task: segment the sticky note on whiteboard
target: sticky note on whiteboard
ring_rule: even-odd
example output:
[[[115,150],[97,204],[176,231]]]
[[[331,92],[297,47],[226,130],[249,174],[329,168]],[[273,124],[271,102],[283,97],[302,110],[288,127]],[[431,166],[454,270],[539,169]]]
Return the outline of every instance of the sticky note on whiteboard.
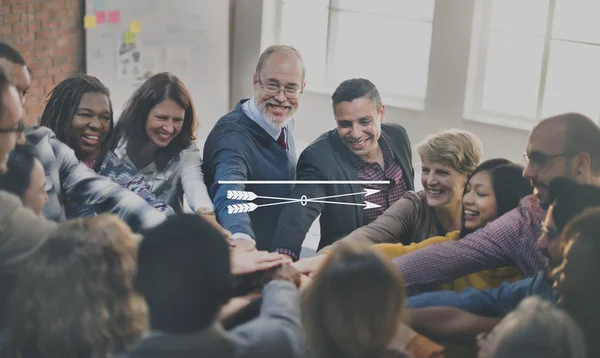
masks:
[[[108,11],[108,22],[111,23],[115,24],[116,23],[120,23],[120,11],[118,10]]]
[[[137,20],[132,20],[134,21],[130,21],[129,28],[129,32],[136,34],[140,33],[141,29],[141,21]]]
[[[95,13],[96,19],[96,23],[99,24],[103,24],[107,22],[107,18],[106,13],[105,11],[98,11]]]
[[[129,31],[124,33],[124,40],[125,44],[131,44],[136,42],[136,34]]]
[[[88,15],[84,17],[84,29],[92,29],[96,28],[97,23],[96,20],[96,16],[92,15]]]

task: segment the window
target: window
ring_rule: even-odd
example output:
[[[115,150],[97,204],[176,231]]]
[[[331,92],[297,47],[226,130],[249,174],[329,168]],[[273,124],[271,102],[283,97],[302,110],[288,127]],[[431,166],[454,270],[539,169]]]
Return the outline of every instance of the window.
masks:
[[[372,81],[378,88],[382,96],[386,98],[386,103],[395,102],[414,108],[423,108],[427,85],[434,4],[433,0],[282,0],[280,23],[279,42],[294,46],[303,54],[306,63],[308,89],[330,93],[344,80],[356,77],[363,77]]]
[[[465,110],[465,117],[525,128],[529,128],[534,120],[564,112],[581,112],[596,120],[600,118],[600,40],[600,23],[596,18],[600,10],[600,0],[485,0],[476,2]]]

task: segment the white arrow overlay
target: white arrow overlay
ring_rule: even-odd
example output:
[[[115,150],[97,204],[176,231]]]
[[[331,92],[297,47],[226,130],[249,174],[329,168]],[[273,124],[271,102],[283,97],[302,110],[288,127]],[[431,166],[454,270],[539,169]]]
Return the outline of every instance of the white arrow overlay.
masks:
[[[248,191],[227,190],[227,199],[238,200],[252,201],[258,198],[278,200],[283,200],[279,202],[258,205],[253,203],[232,204],[227,207],[229,214],[234,214],[251,212],[260,207],[288,204],[291,203],[299,202],[304,206],[309,202],[328,204],[344,205],[359,206],[363,206],[365,210],[375,208],[382,207],[379,205],[368,201],[364,201],[364,204],[332,201],[323,200],[334,198],[363,194],[365,197],[381,191],[376,189],[365,189],[364,191],[360,192],[313,198],[307,198],[304,194],[300,199],[277,197],[259,196],[252,192]]]

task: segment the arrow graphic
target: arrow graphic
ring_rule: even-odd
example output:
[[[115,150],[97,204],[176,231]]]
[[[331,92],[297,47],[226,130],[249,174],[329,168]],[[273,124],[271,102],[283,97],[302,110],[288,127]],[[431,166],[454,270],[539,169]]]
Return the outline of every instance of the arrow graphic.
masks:
[[[281,200],[295,202],[301,201],[301,199],[290,198],[280,197],[258,196],[253,192],[248,191],[244,191],[228,190],[226,195],[227,199],[236,200],[252,201],[258,198],[266,199]],[[352,196],[362,194],[366,197],[381,191],[376,189],[365,189],[364,191],[360,192],[344,194],[329,196],[313,198],[307,198],[306,200],[310,202],[311,201],[342,197],[348,196]]]
[[[234,214],[251,212],[261,207],[280,205],[299,202],[304,206],[309,202],[340,205],[362,206],[365,210],[375,208],[382,207],[379,205],[368,201],[364,201],[364,204],[333,201],[328,201],[323,199],[329,199],[357,195],[361,195],[368,196],[380,192],[380,190],[374,189],[366,189],[360,192],[321,197],[313,198],[307,198],[304,194],[300,199],[290,198],[259,196],[252,192],[248,191],[227,190],[227,199],[252,201],[259,198],[277,200],[281,200],[278,202],[258,205],[254,203],[245,203],[228,205],[227,209],[229,214]]]

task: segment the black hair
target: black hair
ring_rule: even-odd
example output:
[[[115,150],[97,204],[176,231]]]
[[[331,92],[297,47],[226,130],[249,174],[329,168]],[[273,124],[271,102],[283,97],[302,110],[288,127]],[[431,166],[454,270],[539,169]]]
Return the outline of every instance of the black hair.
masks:
[[[9,158],[7,163],[8,171],[0,176],[0,189],[4,190],[22,198],[29,187],[31,182],[31,172],[37,158],[33,147],[28,144],[16,146],[13,151],[9,154]]]
[[[558,231],[561,232],[570,220],[587,208],[596,206],[600,206],[600,188],[593,185],[584,185],[578,184],[574,181],[565,177],[557,177],[550,182],[549,189],[549,202],[553,204],[552,218]]]
[[[197,332],[211,325],[217,316],[221,306],[227,302],[231,296],[232,286],[230,268],[229,246],[222,234],[209,223],[197,215],[188,214],[171,217],[145,234],[138,251],[137,275],[135,279],[136,290],[145,297],[149,309],[151,328],[172,334]]]
[[[40,119],[40,125],[50,128],[56,135],[57,139],[71,147],[73,143],[69,143],[69,133],[71,129],[72,123],[82,98],[87,93],[99,93],[104,95],[108,98],[110,114],[110,129],[102,145],[93,169],[98,172],[107,153],[110,149],[114,132],[113,125],[114,127],[112,104],[110,100],[110,90],[95,77],[87,75],[77,75],[64,80],[48,93],[47,97],[46,106]]]
[[[0,58],[5,58],[9,61],[13,63],[25,66],[27,64],[26,63],[24,59],[19,52],[9,45],[3,42],[0,42]]]
[[[503,158],[495,158],[483,162],[470,174],[464,193],[466,193],[468,183],[475,174],[482,172],[489,172],[492,189],[496,200],[496,217],[500,217],[511,210],[516,208],[522,198],[533,193],[533,188],[529,180],[525,179],[522,175],[523,171],[523,167]],[[475,230],[465,228],[463,217],[460,237],[463,237]]]
[[[358,98],[365,97],[365,96],[369,98],[375,106],[377,111],[381,110],[382,104],[379,92],[373,83],[367,79],[359,78],[354,78],[343,81],[336,89],[332,96],[332,101],[334,113],[338,104],[346,101],[350,102]]]
[[[127,153],[136,151],[149,140],[145,128],[150,111],[161,102],[167,99],[174,101],[185,110],[184,121],[181,131],[165,148],[159,148],[156,153],[155,160],[158,171],[161,171],[171,158],[190,146],[196,138],[195,133],[197,125],[197,119],[190,93],[181,80],[176,76],[167,72],[156,74],[144,82],[133,94],[127,102],[116,126],[117,137],[113,144],[113,149],[118,145],[121,139],[127,139]]]

